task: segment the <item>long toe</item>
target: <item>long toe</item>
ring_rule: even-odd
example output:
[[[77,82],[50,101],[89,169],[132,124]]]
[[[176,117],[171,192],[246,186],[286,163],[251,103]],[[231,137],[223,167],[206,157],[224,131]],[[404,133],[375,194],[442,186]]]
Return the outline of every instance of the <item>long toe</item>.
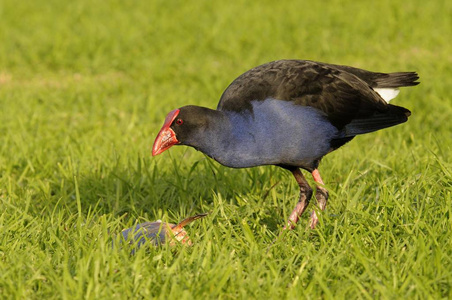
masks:
[[[315,211],[312,211],[311,215],[310,216],[310,227],[311,229],[315,229],[315,228],[319,221],[318,217]]]

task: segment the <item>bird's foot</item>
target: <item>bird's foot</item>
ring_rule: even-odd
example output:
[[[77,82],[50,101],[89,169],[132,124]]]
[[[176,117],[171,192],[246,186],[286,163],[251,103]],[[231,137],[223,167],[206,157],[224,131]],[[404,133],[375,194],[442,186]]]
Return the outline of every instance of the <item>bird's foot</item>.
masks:
[[[319,220],[315,211],[312,211],[311,215],[310,216],[310,227],[311,229],[315,229],[316,225],[318,224]]]
[[[317,202],[318,206],[322,211],[325,210],[327,202],[329,195],[328,191],[324,188],[320,186],[316,186],[316,195],[315,195]],[[314,230],[319,221],[319,219],[315,211],[312,211],[311,215],[310,216],[310,228]]]
[[[320,186],[317,186],[316,189],[316,193],[315,198],[316,196],[317,203],[319,207],[322,211],[325,210],[329,195],[328,191],[324,188]]]
[[[309,203],[309,199],[307,199],[306,194],[302,193],[300,195],[300,200],[296,205],[294,209],[289,217],[287,224],[285,225],[283,229],[286,230],[291,230],[294,228],[300,217],[306,209],[306,208]]]
[[[304,187],[300,188],[300,195],[299,200],[296,205],[291,214],[289,217],[288,221],[284,228],[284,230],[291,230],[294,228],[300,217],[306,209],[312,196],[312,190],[308,185],[306,189],[305,185]]]

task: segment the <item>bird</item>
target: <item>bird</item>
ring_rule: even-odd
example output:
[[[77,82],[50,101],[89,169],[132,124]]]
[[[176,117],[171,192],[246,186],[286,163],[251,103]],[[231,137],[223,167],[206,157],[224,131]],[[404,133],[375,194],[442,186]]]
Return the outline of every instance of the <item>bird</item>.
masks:
[[[147,222],[136,224],[132,227],[123,230],[119,236],[125,241],[127,241],[131,244],[136,243],[136,249],[132,250],[131,254],[135,254],[136,250],[141,246],[149,242],[154,246],[158,246],[168,242],[173,247],[177,242],[191,246],[192,243],[187,233],[184,229],[185,226],[196,220],[204,217],[208,215],[207,212],[186,218],[177,224],[167,223],[160,220],[152,222]],[[119,240],[120,244],[123,241]]]
[[[184,145],[192,147],[227,167],[236,168],[245,168],[269,165],[278,166],[291,172],[300,189],[298,200],[283,229],[293,229],[307,207],[314,191],[300,169],[310,172],[316,185],[315,197],[320,211],[325,210],[329,195],[318,169],[321,160],[324,156],[351,141],[355,136],[372,132],[406,122],[411,114],[410,110],[388,103],[399,94],[399,87],[417,86],[419,77],[416,72],[402,72],[388,73],[374,72],[354,67],[306,60],[284,59],[267,63],[253,68],[236,78],[223,92],[216,109],[192,105],[183,106],[168,113],[153,145],[152,155],[155,156],[167,150],[174,145]],[[315,228],[319,220],[314,209],[310,216],[310,227]]]

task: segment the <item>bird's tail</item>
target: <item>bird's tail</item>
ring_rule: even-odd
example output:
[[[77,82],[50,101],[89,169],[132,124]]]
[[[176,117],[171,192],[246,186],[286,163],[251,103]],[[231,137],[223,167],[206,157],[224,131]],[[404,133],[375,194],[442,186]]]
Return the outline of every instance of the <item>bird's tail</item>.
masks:
[[[420,78],[416,72],[398,72],[396,73],[374,73],[373,88],[385,101],[389,103],[389,101],[396,97],[399,93],[399,87],[403,87],[414,86],[420,83],[416,81]]]
[[[420,84],[416,81],[420,78],[416,72],[397,72],[395,73],[374,73],[373,80],[374,83],[372,87],[375,88],[395,88],[413,86]]]
[[[348,66],[336,65],[328,64],[328,66],[344,71],[348,72],[356,76],[365,82],[371,87],[387,102],[396,97],[399,92],[398,88],[418,85],[420,82],[416,81],[420,78],[416,72],[400,72],[388,73],[374,72],[356,68]]]

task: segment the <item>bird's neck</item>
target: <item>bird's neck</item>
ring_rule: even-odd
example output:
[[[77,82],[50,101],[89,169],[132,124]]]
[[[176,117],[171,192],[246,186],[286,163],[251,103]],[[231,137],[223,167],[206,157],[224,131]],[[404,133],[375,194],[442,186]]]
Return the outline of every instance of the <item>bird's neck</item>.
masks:
[[[198,136],[194,136],[192,141],[188,144],[193,147],[226,166],[238,168],[259,165],[253,162],[250,165],[249,160],[252,156],[251,149],[247,149],[246,145],[251,145],[255,143],[254,136],[251,132],[252,130],[252,118],[243,114],[232,112],[226,112],[214,110],[210,110],[207,115],[207,126]]]

